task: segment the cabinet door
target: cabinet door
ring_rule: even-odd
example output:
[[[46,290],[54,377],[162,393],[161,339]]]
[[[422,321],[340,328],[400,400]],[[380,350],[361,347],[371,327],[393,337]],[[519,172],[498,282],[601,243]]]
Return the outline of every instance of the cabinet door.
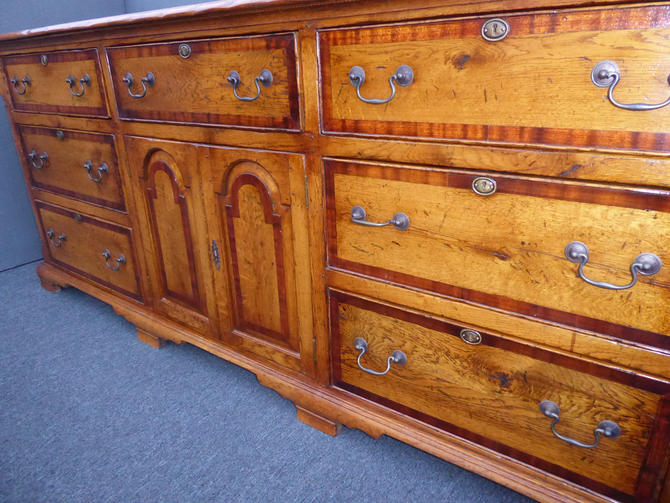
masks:
[[[205,219],[202,205],[197,146],[184,143],[159,141],[126,136],[125,141],[132,178],[136,181],[135,190],[145,253],[147,257],[153,304],[156,310],[183,324],[188,326],[209,337],[215,337],[214,325],[209,323],[216,308],[208,306],[208,291],[211,287]]]
[[[223,263],[215,273],[215,285],[223,337],[238,350],[251,353],[293,369],[313,373],[313,338],[305,192],[304,157],[294,154],[282,154],[223,148],[209,148],[203,155],[208,161],[211,182],[207,183],[205,194],[211,235],[220,251]]]

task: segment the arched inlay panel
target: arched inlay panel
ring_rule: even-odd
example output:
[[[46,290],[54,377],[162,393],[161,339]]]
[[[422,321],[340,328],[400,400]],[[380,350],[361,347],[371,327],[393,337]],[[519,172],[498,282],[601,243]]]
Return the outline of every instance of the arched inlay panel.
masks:
[[[282,231],[282,215],[276,212],[270,192],[264,183],[255,174],[244,172],[232,180],[225,206],[225,218],[229,242],[234,289],[237,328],[252,331],[287,343],[289,338],[289,324],[286,297],[286,285]],[[277,203],[277,209],[282,207]]]
[[[146,188],[153,234],[162,277],[161,296],[172,299],[197,309],[200,305],[189,217],[186,196],[180,187],[177,174],[165,160],[159,160],[150,164],[146,174],[147,182]]]

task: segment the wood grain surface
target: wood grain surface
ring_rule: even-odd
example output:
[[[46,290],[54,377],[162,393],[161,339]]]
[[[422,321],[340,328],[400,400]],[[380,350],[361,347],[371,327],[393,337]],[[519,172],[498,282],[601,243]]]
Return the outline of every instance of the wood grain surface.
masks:
[[[299,129],[299,106],[296,75],[295,39],[292,33],[271,36],[187,41],[192,51],[188,58],[179,57],[178,50],[181,43],[159,44],[112,48],[107,50],[113,84],[121,118],[272,128],[291,130]],[[274,80],[270,87],[261,86],[261,95],[254,101],[241,101],[234,96],[232,86],[226,78],[233,69],[240,74],[241,83],[237,93],[244,97],[256,96],[254,80],[264,68],[270,70]],[[140,79],[150,72],[155,76],[155,86],[149,87],[144,98],[136,99],[129,95],[127,84],[122,80],[128,71],[132,74],[135,82],[131,90],[136,94],[142,91]]]
[[[621,81],[614,94],[620,102],[662,103],[669,95],[670,58],[666,56],[670,41],[670,6],[647,7],[503,16],[510,26],[508,37],[498,42],[488,42],[481,37],[481,26],[489,17],[403,25],[326,31],[320,32],[321,66],[324,129],[328,132],[453,139],[484,142],[570,145],[586,147],[630,148],[654,151],[669,150],[670,138],[665,132],[670,124],[670,109],[664,108],[655,111],[631,112],[614,107],[606,98],[606,89],[595,87],[590,78],[592,67],[601,60],[614,60],[621,68]],[[401,64],[411,65],[415,78],[413,84],[398,89],[396,98],[384,105],[370,105],[359,100],[347,77],[354,64],[366,69],[366,80],[360,90],[365,97],[386,98],[390,93],[388,79]]]
[[[582,317],[658,334],[670,335],[670,319],[667,315],[670,298],[670,270],[666,268],[654,276],[640,279],[632,289],[615,291],[589,285],[577,276],[577,266],[564,257],[564,247],[573,240],[586,243],[591,254],[585,273],[593,279],[626,285],[630,280],[630,265],[640,252],[656,253],[665,264],[670,262],[664,246],[670,239],[670,199],[664,191],[639,191],[524,178],[505,175],[492,175],[499,189],[491,196],[479,196],[471,188],[474,178],[487,174],[413,167],[387,166],[327,160],[326,181],[329,263],[335,266],[446,294],[491,304],[511,310],[525,311],[530,304],[574,315],[558,320],[577,326],[589,326]],[[401,211],[409,216],[410,228],[404,231],[391,227],[371,228],[351,222],[351,210],[356,205],[364,207],[370,222],[385,222]],[[631,331],[627,336],[666,349],[670,347],[670,338]],[[538,308],[533,315],[555,319],[559,314]],[[602,326],[604,330],[613,329],[623,338],[627,338],[626,329]],[[473,291],[496,297],[478,296]]]
[[[621,383],[629,377],[612,373],[601,375],[597,367],[575,360],[558,358],[554,355],[529,352],[525,355],[501,338],[484,333],[481,345],[468,345],[458,337],[460,327],[342,294],[331,293],[334,354],[334,370],[337,380],[363,389],[441,420],[567,469],[628,494],[634,494],[661,396],[670,391],[669,382],[658,383],[648,390]],[[618,439],[603,439],[595,449],[576,448],[553,436],[550,429],[551,420],[542,415],[538,407],[541,400],[552,400],[559,404],[561,412],[557,431],[586,443],[592,442],[595,425],[604,418],[616,421],[624,432]],[[394,350],[402,350],[407,356],[407,365],[393,365],[387,376],[373,376],[359,369],[356,360],[359,353],[354,347],[354,337],[363,337],[370,346],[361,363],[379,371]]]
[[[114,143],[113,135],[94,134],[68,130],[19,126],[23,147],[23,156],[31,174],[31,184],[35,187],[125,212],[125,201]],[[34,167],[28,157],[33,150],[39,156],[48,153],[48,162],[40,169]],[[89,178],[85,165],[88,160],[93,165],[89,175],[94,178],[102,177],[97,183]],[[97,171],[104,163],[107,167],[107,172],[102,174]],[[58,138],[57,133],[62,134],[63,139]],[[39,159],[35,162],[39,165]]]
[[[4,57],[5,76],[10,90],[11,101],[14,109],[29,112],[86,115],[107,117],[107,110],[97,50],[93,49],[50,52],[10,56]],[[27,74],[32,82],[23,95],[18,94],[10,81],[15,77],[22,80]],[[73,95],[66,80],[71,75],[75,78],[74,91],[80,94],[82,86],[79,81],[86,73],[90,78],[90,86],[84,86],[84,94],[79,97]],[[41,55],[46,56],[48,61],[45,67],[41,62]]]
[[[141,300],[138,273],[133,246],[131,229],[126,228],[71,211],[67,209],[38,202],[40,229],[49,252],[49,259],[94,281],[137,300]],[[109,261],[110,266],[117,266],[115,259],[121,255],[125,256],[126,262],[116,271],[109,269],[102,254],[106,248],[111,254]],[[52,228],[55,236],[51,240],[46,234]],[[65,233],[65,241],[59,241],[58,237]],[[55,242],[61,246],[54,246]]]

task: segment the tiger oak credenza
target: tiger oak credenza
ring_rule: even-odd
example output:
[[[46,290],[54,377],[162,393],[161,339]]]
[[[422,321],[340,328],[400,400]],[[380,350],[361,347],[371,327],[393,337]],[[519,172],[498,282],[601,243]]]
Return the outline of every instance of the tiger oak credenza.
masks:
[[[334,435],[342,424],[378,436],[387,434],[544,502],[670,502],[670,58],[670,4],[572,0],[384,1],[229,0],[216,3],[48,27],[0,36],[1,85],[43,244],[44,261],[37,269],[44,289],[78,288],[106,302],[137,327],[139,339],[158,348],[166,341],[191,343],[256,373],[259,381],[295,403],[299,420]]]

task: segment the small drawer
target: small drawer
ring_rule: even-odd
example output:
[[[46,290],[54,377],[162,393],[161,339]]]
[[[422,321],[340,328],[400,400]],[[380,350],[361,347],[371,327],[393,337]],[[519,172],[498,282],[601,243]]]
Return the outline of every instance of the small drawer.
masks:
[[[115,148],[113,135],[81,132],[66,130],[25,126],[18,126],[23,146],[23,154],[30,173],[30,182],[32,186],[121,211],[125,211],[125,204]]]
[[[667,84],[670,73],[670,5],[563,11],[501,15],[393,25],[326,30],[319,33],[324,128],[326,132],[476,141],[490,143],[544,144],[660,151],[670,150],[670,89]],[[663,105],[656,109],[628,111],[608,100],[608,88],[614,82],[613,99],[619,104]]]
[[[120,117],[126,119],[134,119],[292,130],[299,129],[299,102],[296,73],[295,40],[293,33],[268,36],[188,41],[108,48],[107,52],[110,63],[114,88]]]
[[[131,229],[76,213],[67,209],[36,201],[44,242],[47,246],[50,261],[69,269],[109,288],[140,301],[141,301],[138,279],[138,271],[133,250]]]
[[[474,442],[622,501],[650,501],[647,491],[663,479],[664,458],[668,444],[668,429],[663,426],[670,411],[670,383],[645,377],[511,340],[502,336],[479,332],[438,319],[339,292],[330,291],[333,368],[333,380],[335,385]],[[596,427],[607,433],[596,433]]]
[[[330,266],[582,329],[589,330],[667,350],[670,346],[670,250],[670,191],[607,186],[480,172],[325,160],[328,257]],[[661,269],[637,272],[648,260]],[[570,260],[566,252],[577,249],[586,255],[570,253]],[[384,223],[383,229],[369,225]]]
[[[27,112],[48,113],[104,117],[108,117],[97,49],[92,49],[5,56],[3,62],[14,110]]]

